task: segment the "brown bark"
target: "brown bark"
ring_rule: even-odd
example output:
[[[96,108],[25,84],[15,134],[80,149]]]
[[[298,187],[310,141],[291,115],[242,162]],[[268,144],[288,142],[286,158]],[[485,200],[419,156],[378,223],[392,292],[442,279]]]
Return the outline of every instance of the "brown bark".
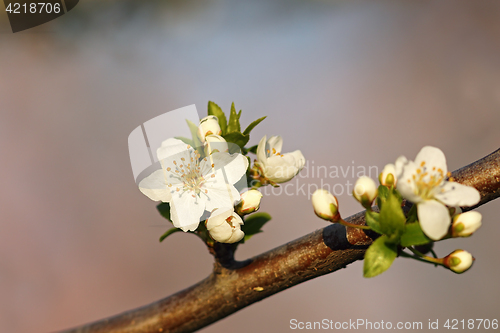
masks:
[[[239,263],[233,259],[233,245],[217,244],[215,249],[216,259],[213,272],[204,280],[175,294],[143,307],[73,329],[64,332],[104,332],[108,333],[127,332],[190,332],[204,327],[262,299],[305,281],[340,269],[355,261],[363,258],[366,249],[376,235],[359,229],[346,228],[338,224],[333,224],[245,261]],[[474,187],[480,191],[481,202],[473,208],[482,205],[500,196],[500,149],[485,157],[452,173],[457,182]],[[356,224],[364,224],[364,211],[345,219]]]

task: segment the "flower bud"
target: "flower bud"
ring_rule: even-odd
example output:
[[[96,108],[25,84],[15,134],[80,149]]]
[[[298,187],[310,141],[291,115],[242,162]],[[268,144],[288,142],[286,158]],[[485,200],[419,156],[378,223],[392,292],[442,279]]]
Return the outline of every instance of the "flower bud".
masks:
[[[481,221],[482,217],[480,213],[474,211],[470,211],[465,213],[460,214],[453,217],[452,228],[452,237],[468,237],[472,235],[481,225]]]
[[[205,155],[209,155],[215,152],[228,152],[229,150],[227,141],[221,136],[219,135],[210,134],[205,137],[205,148],[204,146]]]
[[[366,208],[370,208],[375,198],[377,197],[378,191],[377,187],[374,181],[370,178],[366,176],[362,176],[356,181],[353,192],[353,196]]]
[[[448,268],[456,273],[462,273],[468,270],[472,265],[474,260],[475,260],[469,252],[460,249],[456,250],[444,258],[444,265]]]
[[[384,168],[382,172],[380,173],[379,178],[380,184],[389,187],[395,187],[397,183],[396,172],[395,165],[393,164],[387,164]]]
[[[259,191],[255,189],[251,189],[241,194],[241,200],[235,208],[236,212],[241,215],[245,215],[253,212],[258,210],[260,206],[261,199],[263,195]]]
[[[332,222],[336,222],[340,219],[340,215],[338,209],[338,201],[336,197],[332,195],[329,191],[322,189],[318,189],[313,193],[311,201],[313,205],[314,211],[317,216],[321,218]]]
[[[200,120],[200,123],[198,129],[198,136],[202,142],[203,144],[205,141],[205,137],[212,134],[219,135],[222,133],[217,117],[212,115],[213,116],[208,116]]]
[[[210,236],[215,240],[222,243],[234,243],[240,241],[244,237],[244,233],[241,229],[241,225],[244,223],[240,216],[231,209],[215,209],[209,218],[206,223],[206,227],[209,232]]]

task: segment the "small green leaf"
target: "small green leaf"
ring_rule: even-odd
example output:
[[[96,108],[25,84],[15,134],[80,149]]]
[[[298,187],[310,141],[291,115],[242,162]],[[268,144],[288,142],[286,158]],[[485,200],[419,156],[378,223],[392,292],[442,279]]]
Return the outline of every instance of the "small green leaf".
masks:
[[[245,234],[244,239],[245,241],[249,239],[254,235],[263,231],[261,229],[270,219],[271,221],[271,217],[268,213],[262,212],[260,213],[255,213],[249,216],[245,219],[244,224],[241,228]]]
[[[367,225],[371,227],[372,230],[380,234],[384,234],[383,233],[380,226],[379,220],[380,214],[372,211],[366,211],[365,216],[365,220]]]
[[[193,144],[192,145],[193,147],[197,147],[201,146],[201,142],[199,138],[198,137],[198,126],[188,119],[186,119],[186,121],[190,130],[192,136],[192,140]]]
[[[156,206],[157,208],[157,209],[162,216],[168,220],[171,221],[170,212],[170,207],[169,203],[166,203],[162,202]]]
[[[406,225],[405,232],[401,235],[401,246],[406,247],[417,245],[423,245],[428,243],[432,241],[423,233],[419,223],[410,223]]]
[[[257,149],[258,145],[254,145],[247,149],[247,151],[252,153],[255,154],[257,153]]]
[[[183,142],[189,145],[194,146],[195,146],[193,140],[183,137],[175,137],[175,139],[181,140]]]
[[[247,127],[244,131],[243,134],[247,135],[251,134],[250,133],[253,129],[254,128],[268,116],[264,116],[254,121],[250,124]]]
[[[229,133],[223,136],[224,138],[227,142],[231,142],[237,144],[242,150],[246,143],[248,143],[249,139],[249,135],[245,135],[241,133],[237,132],[231,132],[233,133]]]
[[[400,235],[404,232],[406,219],[398,199],[391,191],[389,194],[385,202],[380,210],[380,216],[379,220],[380,228],[383,234],[390,236],[395,236],[390,239],[395,239],[396,243]]]
[[[389,242],[387,236],[383,235],[375,240],[372,244],[367,250],[365,254],[364,260],[363,275],[367,278],[376,276],[384,272],[390,267],[397,256],[397,245]]]
[[[235,132],[240,133],[241,131],[239,119],[239,115],[240,114],[236,113],[236,110],[234,106],[234,101],[231,106],[231,108],[229,120],[227,128],[227,134]]]
[[[378,188],[378,191],[377,204],[379,208],[382,208],[383,204],[386,202],[387,198],[389,195],[390,191],[386,186],[382,185],[381,184]]]
[[[222,135],[226,134],[227,130],[227,120],[225,115],[221,108],[218,105],[211,101],[209,101],[208,104],[208,115],[213,115],[217,117],[218,119],[219,125],[221,129],[222,133]]]
[[[159,241],[161,242],[166,238],[172,234],[176,232],[182,231],[181,229],[177,228],[173,227],[175,228],[172,228],[168,230],[160,237]]]

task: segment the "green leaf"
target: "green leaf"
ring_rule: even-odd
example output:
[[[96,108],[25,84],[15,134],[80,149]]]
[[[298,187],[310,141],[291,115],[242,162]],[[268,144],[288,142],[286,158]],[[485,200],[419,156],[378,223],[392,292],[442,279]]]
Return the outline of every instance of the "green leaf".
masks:
[[[169,203],[166,203],[162,202],[156,206],[157,208],[157,209],[162,216],[168,220],[171,221],[170,212],[170,207]]]
[[[168,230],[160,237],[159,241],[161,242],[166,238],[172,234],[176,232],[182,231],[181,229],[177,228],[173,227],[175,228],[172,228]]]
[[[397,256],[397,248],[396,244],[389,242],[387,236],[383,235],[374,241],[370,247],[366,251],[364,259],[363,275],[367,278],[376,276],[384,272],[390,267]]]
[[[380,229],[382,233],[392,237],[396,242],[400,235],[404,232],[406,219],[398,199],[392,192],[390,192],[385,202],[380,210],[380,216],[379,221],[380,225]]]
[[[377,204],[379,208],[382,208],[383,204],[386,202],[387,198],[389,195],[390,191],[386,186],[382,185],[381,184],[378,188],[378,191]]]
[[[421,228],[419,223],[410,223],[406,225],[405,232],[401,236],[401,246],[406,247],[417,245],[423,245],[433,241],[427,237],[423,232]]]
[[[237,144],[242,150],[246,143],[248,143],[249,139],[249,135],[245,135],[241,133],[237,132],[231,132],[233,133],[229,133],[223,136],[224,138],[227,142],[231,142]]]
[[[239,119],[240,114],[241,116],[241,111],[238,115],[234,106],[234,101],[231,106],[231,108],[229,120],[227,128],[227,133],[231,133],[235,132],[240,133],[241,131]]]
[[[257,149],[258,145],[254,145],[247,149],[247,151],[252,153],[255,154],[257,153]]]
[[[186,119],[186,121],[190,130],[192,136],[192,140],[193,144],[192,145],[194,148],[197,147],[201,146],[201,142],[199,138],[198,137],[198,126],[188,119]]]
[[[244,224],[241,228],[244,233],[245,233],[244,240],[245,241],[249,239],[254,235],[263,231],[261,229],[270,219],[271,221],[271,217],[268,213],[262,212],[260,213],[255,213],[249,216],[245,219]]]
[[[208,104],[208,115],[213,115],[217,117],[218,119],[219,125],[221,129],[222,133],[222,135],[226,134],[227,128],[227,120],[225,115],[221,108],[218,105],[211,101],[209,101]]]
[[[372,228],[372,230],[380,234],[384,234],[383,233],[380,226],[379,220],[380,214],[372,211],[366,211],[365,216],[365,218],[366,224]]]
[[[175,139],[181,140],[183,142],[189,145],[194,146],[195,146],[193,140],[183,137],[175,137]]]
[[[251,134],[250,133],[253,129],[254,128],[268,116],[264,116],[254,121],[250,124],[247,127],[244,131],[243,134],[247,135]]]

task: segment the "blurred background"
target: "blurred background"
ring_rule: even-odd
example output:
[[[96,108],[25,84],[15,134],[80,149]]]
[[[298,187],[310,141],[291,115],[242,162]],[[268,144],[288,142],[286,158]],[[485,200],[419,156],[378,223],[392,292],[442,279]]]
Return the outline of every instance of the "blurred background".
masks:
[[[161,245],[157,238],[171,226],[156,212],[156,204],[140,193],[133,179],[126,138],[135,127],[159,114],[195,103],[201,116],[205,115],[208,99],[217,102],[226,112],[234,100],[244,126],[262,115],[269,117],[253,131],[250,144],[256,144],[263,135],[282,135],[285,152],[299,149],[314,166],[376,166],[379,170],[402,154],[412,160],[423,145],[434,145],[445,151],[450,171],[462,167],[500,148],[500,1],[262,1],[85,1],[57,20],[13,35],[2,7],[0,23],[0,332],[49,332],[75,326],[153,302],[196,283],[210,273],[213,260],[201,242],[194,236],[177,232]],[[483,215],[483,227],[471,238],[437,243],[436,250],[442,257],[458,247],[468,250],[477,258],[473,268],[464,275],[401,258],[384,275],[371,279],[362,278],[362,261],[350,265],[344,270],[317,278],[256,303],[206,328],[201,332],[289,332],[291,319],[306,321],[334,320],[407,321],[439,321],[441,330],[446,319],[499,319],[500,300],[498,244],[500,200],[478,208]],[[327,225],[315,216],[307,194],[277,195],[267,194],[260,208],[274,216],[263,232],[238,249],[237,259],[246,259]],[[292,181],[301,186],[355,182],[351,174],[335,179],[307,175]],[[339,198],[343,217],[358,212],[361,208],[346,191]]]

